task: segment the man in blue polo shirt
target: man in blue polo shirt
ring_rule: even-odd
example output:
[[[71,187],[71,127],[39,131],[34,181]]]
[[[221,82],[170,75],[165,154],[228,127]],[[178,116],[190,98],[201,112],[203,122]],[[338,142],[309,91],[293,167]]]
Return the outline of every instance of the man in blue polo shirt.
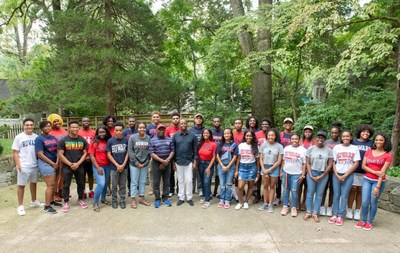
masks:
[[[159,124],[156,130],[156,136],[150,140],[149,149],[149,153],[153,159],[152,163],[151,168],[153,175],[153,186],[155,198],[154,208],[159,208],[161,204],[160,189],[160,180],[162,176],[163,183],[162,200],[165,205],[169,207],[172,205],[168,198],[169,192],[169,181],[171,170],[171,161],[174,155],[174,147],[171,138],[165,136],[165,125]]]

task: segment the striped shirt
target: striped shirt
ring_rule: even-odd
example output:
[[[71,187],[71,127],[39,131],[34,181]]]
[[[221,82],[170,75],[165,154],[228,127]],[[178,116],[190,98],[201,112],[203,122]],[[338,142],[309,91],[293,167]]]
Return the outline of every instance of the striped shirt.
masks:
[[[174,152],[174,147],[172,141],[172,139],[168,137],[160,138],[159,136],[155,136],[150,140],[149,149],[149,153],[151,154],[155,153],[154,154],[163,159],[167,158],[170,154],[172,152]]]

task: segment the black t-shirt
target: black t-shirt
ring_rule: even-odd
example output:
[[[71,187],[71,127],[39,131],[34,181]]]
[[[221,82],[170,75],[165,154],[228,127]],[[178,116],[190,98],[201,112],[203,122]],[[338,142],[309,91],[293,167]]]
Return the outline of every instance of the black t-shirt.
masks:
[[[87,142],[86,141],[83,137],[79,136],[76,138],[71,138],[68,134],[67,136],[63,138],[60,142],[58,146],[59,149],[64,151],[64,155],[71,163],[75,163],[79,161],[81,158],[84,152],[84,150],[87,150],[88,146]],[[65,163],[63,167],[68,167]]]
[[[122,164],[124,162],[126,154],[127,154],[128,141],[126,138],[118,139],[115,137],[113,137],[108,140],[106,148],[106,151],[111,153],[112,156],[118,164]],[[111,163],[110,163],[112,170],[116,170],[115,164]]]

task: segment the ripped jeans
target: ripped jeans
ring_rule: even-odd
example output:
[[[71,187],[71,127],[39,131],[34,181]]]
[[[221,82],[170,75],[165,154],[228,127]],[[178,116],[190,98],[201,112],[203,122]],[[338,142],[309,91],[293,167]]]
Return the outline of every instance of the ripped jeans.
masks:
[[[233,164],[225,173],[219,163],[217,167],[218,168],[218,172],[220,183],[221,192],[220,193],[220,201],[227,203],[229,203],[231,199],[232,193],[233,178],[235,170],[235,166]]]

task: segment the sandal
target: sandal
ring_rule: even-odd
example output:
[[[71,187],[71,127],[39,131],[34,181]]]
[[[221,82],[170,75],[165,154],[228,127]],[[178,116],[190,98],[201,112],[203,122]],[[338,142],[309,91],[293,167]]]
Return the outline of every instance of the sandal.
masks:
[[[311,213],[306,213],[303,219],[304,221],[308,221],[309,219],[310,217],[311,219]]]
[[[93,204],[94,211],[96,212],[100,212],[100,208],[99,205],[95,204]]]
[[[136,209],[137,208],[137,204],[135,199],[132,199],[131,202],[131,208]]]
[[[101,200],[101,204],[102,203],[106,205],[111,205],[111,203],[107,200]]]
[[[142,199],[138,202],[141,204],[146,206],[150,206],[149,202],[147,200],[143,199]]]

